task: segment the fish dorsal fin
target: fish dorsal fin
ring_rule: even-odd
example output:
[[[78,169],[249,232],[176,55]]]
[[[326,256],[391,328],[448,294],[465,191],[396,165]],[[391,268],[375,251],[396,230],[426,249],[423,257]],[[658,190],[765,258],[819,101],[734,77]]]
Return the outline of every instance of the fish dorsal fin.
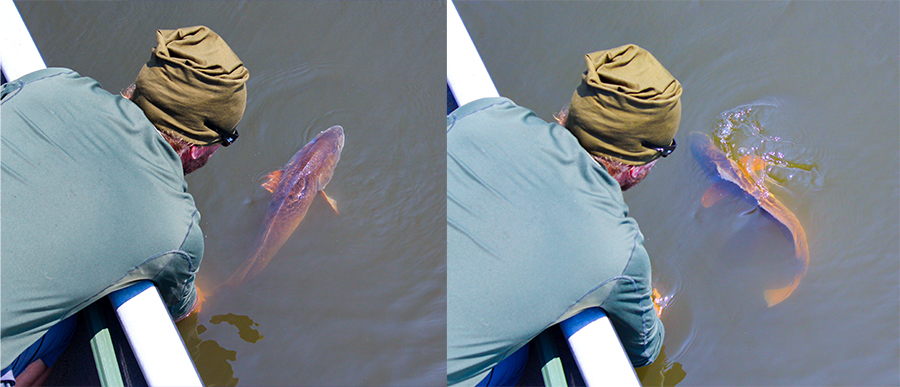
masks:
[[[262,184],[262,187],[269,191],[270,193],[274,193],[275,190],[280,182],[283,175],[283,170],[278,170],[272,172],[268,174],[267,178],[268,180]]]
[[[336,213],[337,214],[339,214],[336,201],[331,198],[328,197],[324,190],[321,191],[323,197],[326,199],[332,208]]]

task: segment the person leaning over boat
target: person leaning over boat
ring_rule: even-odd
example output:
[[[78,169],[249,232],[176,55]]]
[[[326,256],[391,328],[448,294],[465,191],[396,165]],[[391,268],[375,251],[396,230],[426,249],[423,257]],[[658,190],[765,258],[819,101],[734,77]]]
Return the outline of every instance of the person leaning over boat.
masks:
[[[515,385],[527,358],[527,343],[543,331],[589,307],[600,307],[607,313],[634,367],[650,364],[658,356],[664,337],[664,327],[658,316],[652,294],[650,261],[637,222],[631,218],[621,193],[644,179],[658,159],[675,150],[674,136],[680,121],[682,86],[649,52],[633,44],[586,55],[587,70],[559,124],[544,122],[531,111],[505,98],[480,99],[462,106],[447,116],[447,224],[448,310],[447,323],[448,385]]]
[[[203,255],[204,241],[199,225],[200,216],[183,176],[203,166],[220,146],[227,146],[238,137],[236,127],[246,107],[248,70],[221,37],[206,27],[200,26],[157,31],[157,45],[137,76],[135,83],[117,96],[103,90],[98,82],[68,69],[54,68],[41,70],[5,84],[2,88],[2,215],[2,353],[3,381],[40,385],[69,341],[77,312],[110,293],[147,278],[155,284],[174,320],[185,318],[196,306],[197,297],[194,279]]]

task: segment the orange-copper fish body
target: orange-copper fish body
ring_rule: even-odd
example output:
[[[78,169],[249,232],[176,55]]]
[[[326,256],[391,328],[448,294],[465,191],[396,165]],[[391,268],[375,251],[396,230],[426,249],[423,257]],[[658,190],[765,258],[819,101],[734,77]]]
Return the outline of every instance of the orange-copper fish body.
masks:
[[[764,174],[758,174],[764,166],[763,159],[744,156],[739,164],[728,158],[726,154],[715,146],[707,135],[697,132],[693,132],[689,135],[692,150],[699,163],[708,169],[713,170],[723,179],[733,183],[755,198],[761,207],[790,230],[794,239],[795,255],[802,265],[802,271],[796,275],[788,286],[780,288],[766,290],[764,294],[768,307],[773,306],[781,302],[791,294],[807,271],[809,263],[809,253],[807,239],[804,229],[794,214],[769,192],[764,183]],[[717,199],[712,186],[704,195],[702,202],[705,207],[710,207]]]
[[[344,134],[341,126],[334,126],[322,132],[295,154],[282,170],[271,172],[263,186],[273,194],[254,253],[226,282],[235,287],[257,274],[265,267],[284,244],[303,219],[315,196],[321,191],[330,204],[335,207],[334,202],[325,195],[323,190],[332,178],[333,172],[339,160],[344,143]]]

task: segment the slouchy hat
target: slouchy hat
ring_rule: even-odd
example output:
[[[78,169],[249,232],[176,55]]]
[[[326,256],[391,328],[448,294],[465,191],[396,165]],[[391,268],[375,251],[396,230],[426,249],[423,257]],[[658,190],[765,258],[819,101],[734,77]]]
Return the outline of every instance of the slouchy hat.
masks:
[[[611,49],[585,54],[587,69],[570,102],[566,125],[588,152],[595,155],[609,155],[629,165],[642,165],[668,153],[660,153],[659,148],[671,146],[680,123],[682,86],[647,50],[631,44]]]
[[[135,82],[136,86],[132,99],[157,128],[193,144],[207,146],[221,143],[227,135],[236,137],[236,127],[245,110],[247,97],[245,84],[250,74],[241,61],[220,36],[205,26],[195,26],[171,30],[157,30],[157,45],[152,51],[151,58],[141,69]]]

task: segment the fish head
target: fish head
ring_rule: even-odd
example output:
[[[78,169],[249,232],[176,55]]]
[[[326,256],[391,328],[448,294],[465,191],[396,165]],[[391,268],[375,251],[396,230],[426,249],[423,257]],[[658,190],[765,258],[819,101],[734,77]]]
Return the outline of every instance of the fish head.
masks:
[[[697,132],[691,132],[690,137],[692,153],[703,168],[712,171],[724,180],[734,183],[756,199],[768,196],[768,190],[764,184],[765,176],[765,162],[762,158],[752,155],[745,155],[737,162],[729,158],[727,154],[714,145],[712,141],[707,135]]]
[[[730,161],[725,153],[714,145],[713,141],[706,134],[699,132],[692,132],[688,135],[692,154],[703,169],[710,173],[717,175],[723,179],[737,183],[738,177],[736,176],[738,172],[733,169],[734,163]]]
[[[344,144],[344,135],[343,128],[339,125],[335,125],[320,133],[307,145],[311,161],[305,164],[311,169],[307,173],[310,178],[315,180],[316,185],[319,190],[323,189],[331,180],[334,170],[339,160]]]
[[[335,125],[318,134],[314,140],[315,141],[322,141],[332,148],[333,152],[340,155],[344,145],[344,132],[342,126],[338,125]]]

